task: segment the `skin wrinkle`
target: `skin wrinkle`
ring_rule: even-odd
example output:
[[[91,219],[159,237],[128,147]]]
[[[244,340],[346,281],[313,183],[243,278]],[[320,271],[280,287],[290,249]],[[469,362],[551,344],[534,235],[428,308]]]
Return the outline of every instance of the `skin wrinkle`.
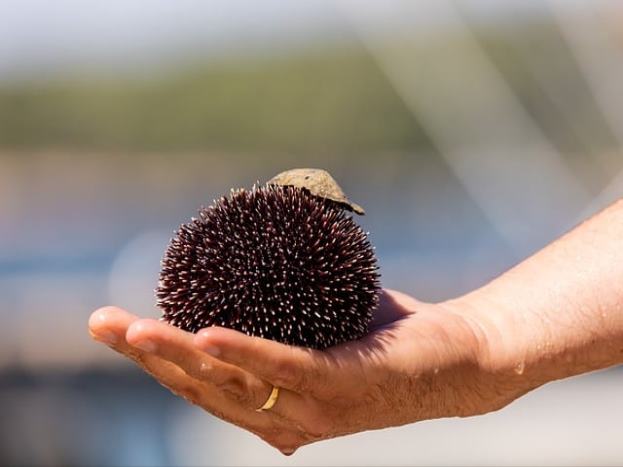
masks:
[[[129,354],[136,362],[143,366],[146,373],[159,379],[161,385],[182,398],[191,404],[203,407],[202,401],[205,390],[201,391],[191,385],[181,386],[172,379],[164,378],[161,376],[158,378],[158,373],[151,370],[149,365],[145,362],[146,358],[138,353],[133,352]],[[229,421],[224,415],[223,413],[216,410],[209,410],[212,414],[218,417]],[[183,372],[183,370],[176,368],[177,369]]]
[[[331,426],[328,423],[320,421],[320,416],[314,418],[311,420],[305,421],[301,424],[294,422],[299,432],[299,435],[308,442],[316,441],[322,439],[327,433],[331,433],[333,430]]]
[[[277,376],[274,382],[277,387],[291,387],[299,390],[303,393],[309,391],[310,385],[309,381],[312,377],[311,372],[316,373],[313,367],[311,368],[305,367],[306,373],[303,373],[300,368],[298,368],[291,357],[279,364],[279,366],[276,371]]]

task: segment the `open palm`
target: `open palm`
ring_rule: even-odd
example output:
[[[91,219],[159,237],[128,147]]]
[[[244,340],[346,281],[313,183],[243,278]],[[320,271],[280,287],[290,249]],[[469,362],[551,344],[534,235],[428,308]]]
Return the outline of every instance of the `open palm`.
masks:
[[[294,452],[298,447],[319,440],[360,431],[398,425],[431,418],[471,415],[488,411],[504,405],[518,395],[499,390],[482,363],[486,342],[476,326],[461,313],[460,306],[424,304],[399,292],[384,290],[368,337],[321,351],[284,345],[223,328],[211,327],[192,334],[156,320],[141,319],[119,308],[107,307],[94,311],[89,322],[91,335],[137,363],[171,391],[221,418],[251,431],[286,454]],[[270,411],[256,412],[266,400],[274,385],[280,388],[278,401]]]

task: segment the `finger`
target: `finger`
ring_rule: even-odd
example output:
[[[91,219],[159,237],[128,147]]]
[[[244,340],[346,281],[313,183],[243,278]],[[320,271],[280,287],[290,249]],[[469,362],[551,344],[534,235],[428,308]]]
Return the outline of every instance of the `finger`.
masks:
[[[189,375],[199,380],[213,384],[246,409],[255,411],[265,403],[272,390],[272,385],[267,383],[256,376],[238,367],[214,358],[210,356],[193,345],[194,335],[165,323],[153,320],[142,319],[134,322],[128,329],[126,337],[129,344],[167,360],[182,368]],[[281,390],[276,404],[270,411],[272,415],[279,415],[283,418],[288,420],[300,418],[309,411],[308,404],[299,395]]]
[[[170,362],[162,360],[158,357],[144,352],[126,343],[125,335],[131,324],[137,322],[139,318],[117,307],[105,307],[97,310],[92,314],[89,320],[89,329],[92,336],[97,340],[104,342],[118,352],[130,358],[143,367],[146,371],[172,390],[177,388],[180,393],[192,392],[194,383],[182,370]]]
[[[197,349],[193,344],[194,335],[165,323],[147,319],[134,321],[127,331],[126,339],[129,344],[136,348],[160,357],[175,364],[191,376],[200,381],[213,384],[231,395],[243,405],[249,406],[249,408],[258,408],[257,401],[261,399],[266,389],[263,382],[237,367],[213,358]]]
[[[277,402],[269,411],[258,412],[254,409],[262,406],[272,390],[271,386],[250,375],[261,388],[251,391],[255,398],[253,402],[244,407],[237,400],[211,384],[200,381],[188,374],[171,360],[181,363],[189,358],[183,356],[188,347],[188,339],[193,340],[191,335],[163,323],[147,320],[151,327],[153,322],[160,330],[164,326],[167,331],[177,331],[172,339],[170,334],[164,340],[175,345],[158,347],[167,352],[171,349],[179,348],[168,355],[171,361],[155,353],[147,352],[127,342],[126,337],[130,327],[143,320],[117,307],[105,307],[93,313],[89,321],[89,331],[95,339],[105,342],[115,350],[132,359],[146,371],[174,393],[203,408],[218,417],[247,429],[251,431],[285,452],[292,452],[295,447],[323,437],[329,432],[332,422],[318,409],[316,401],[285,390],[281,390]],[[140,337],[140,328],[129,333],[132,342]],[[210,358],[193,347],[192,348],[204,357]],[[227,365],[212,358],[218,365]],[[162,336],[157,331],[154,336]]]
[[[107,306],[94,311],[90,316],[88,324],[90,334],[94,339],[109,345],[121,344],[124,340],[124,338],[127,328],[130,324],[139,318],[120,308],[111,306]]]
[[[244,410],[234,401],[215,388],[192,377],[172,362],[130,345],[125,338],[128,328],[139,318],[117,307],[106,307],[95,311],[89,321],[89,331],[95,339],[104,342],[120,353],[133,360],[152,376],[174,393],[197,405],[202,407],[220,418],[245,427],[258,434],[273,426],[268,419],[253,411]]]
[[[224,328],[212,327],[200,331],[196,336],[194,342],[196,347],[218,359],[240,367],[274,385],[301,393],[311,392],[324,386],[334,376],[335,368],[331,355],[324,352],[281,344],[276,342],[256,337],[250,337],[242,333]]]

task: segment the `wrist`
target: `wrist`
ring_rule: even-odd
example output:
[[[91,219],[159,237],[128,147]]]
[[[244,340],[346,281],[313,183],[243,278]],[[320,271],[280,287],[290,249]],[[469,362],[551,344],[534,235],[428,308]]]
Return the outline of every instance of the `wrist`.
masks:
[[[526,279],[511,271],[492,284],[449,302],[480,334],[478,358],[479,365],[482,370],[510,384],[515,384],[522,390],[528,390],[555,380],[623,363],[623,336],[615,334],[621,326],[600,322],[609,318],[609,314],[565,300],[537,297],[533,294],[517,293],[510,285]]]
[[[501,300],[481,289],[443,304],[453,309],[472,327],[474,333],[478,338],[477,365],[482,373],[499,386],[499,390],[506,397],[514,398],[557,377],[552,373],[553,363],[550,358],[557,352],[554,348],[554,341],[550,338],[548,328],[537,317],[536,313],[526,308],[520,308],[514,300]]]
[[[476,357],[479,368],[489,373],[499,373],[514,369],[517,361],[522,358],[522,348],[521,327],[514,323],[513,315],[507,311],[505,306],[481,294],[477,291],[458,298],[447,301],[441,305],[458,315],[469,325],[476,338],[477,346]]]
[[[469,352],[474,370],[474,382],[479,389],[475,392],[484,397],[481,414],[502,408],[527,392],[545,383],[540,372],[535,372],[533,367],[527,364],[526,342],[524,328],[507,306],[481,293],[473,293],[439,304],[442,308],[456,316],[470,329],[470,334],[474,336]]]
[[[480,371],[502,395],[512,397],[554,380],[623,363],[623,290],[619,285],[623,279],[623,258],[620,240],[623,236],[623,202],[619,202],[602,212],[485,286],[460,298],[441,304],[461,317],[470,325],[478,339],[477,365]]]

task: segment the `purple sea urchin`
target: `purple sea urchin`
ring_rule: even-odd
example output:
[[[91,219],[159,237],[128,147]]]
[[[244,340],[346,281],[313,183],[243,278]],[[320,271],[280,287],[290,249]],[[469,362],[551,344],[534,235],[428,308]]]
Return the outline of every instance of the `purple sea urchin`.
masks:
[[[312,195],[307,189],[288,186],[268,185],[248,191],[240,190],[220,199],[212,206],[200,210],[199,217],[181,226],[165,253],[156,295],[165,321],[192,333],[213,324],[284,343],[321,349],[365,336],[372,313],[378,302],[379,284],[375,255],[366,235],[338,203]]]

